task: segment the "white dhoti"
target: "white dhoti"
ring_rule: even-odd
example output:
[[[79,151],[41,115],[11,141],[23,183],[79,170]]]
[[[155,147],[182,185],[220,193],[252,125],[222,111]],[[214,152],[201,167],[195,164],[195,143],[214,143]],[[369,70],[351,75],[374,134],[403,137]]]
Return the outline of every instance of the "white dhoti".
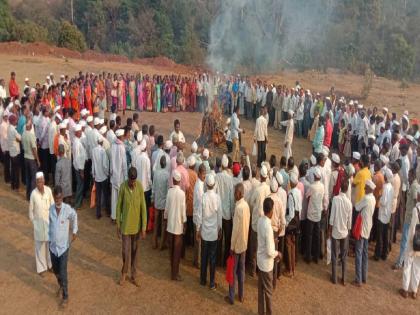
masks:
[[[36,267],[37,273],[41,273],[46,271],[52,267],[49,249],[49,242],[47,241],[36,241],[35,239],[35,251]]]
[[[287,162],[289,158],[293,156],[292,151],[292,143],[288,143],[285,149],[285,153],[284,154],[286,158],[286,160]]]
[[[402,288],[406,291],[417,293],[418,285],[419,287],[420,277],[420,257],[413,256],[409,255],[406,255],[404,262],[403,275]]]
[[[120,188],[113,185],[112,184],[111,195],[111,219],[114,220],[116,219],[116,208],[118,197],[119,189]]]

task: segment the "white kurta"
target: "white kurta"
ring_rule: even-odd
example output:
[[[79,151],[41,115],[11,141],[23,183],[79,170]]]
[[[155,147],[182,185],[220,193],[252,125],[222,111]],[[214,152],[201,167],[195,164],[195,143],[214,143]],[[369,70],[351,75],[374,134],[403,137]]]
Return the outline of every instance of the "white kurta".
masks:
[[[286,146],[285,151],[286,160],[290,159],[288,158],[292,156],[293,156],[292,151],[292,147],[294,132],[294,123],[293,119],[290,119],[286,121],[282,121],[281,124],[282,125],[287,127],[286,132],[285,138],[285,142]]]
[[[48,246],[49,214],[49,208],[54,202],[50,187],[44,186],[44,191],[43,195],[36,187],[31,193],[29,205],[29,218],[33,224],[34,228],[35,250],[36,267],[37,273],[41,273],[52,267]]]
[[[111,176],[110,181],[112,186],[111,195],[111,219],[116,220],[116,207],[118,196],[119,188],[122,183],[127,179],[127,167],[125,147],[123,143],[117,138],[113,144],[112,143],[111,150]]]
[[[414,208],[412,218],[409,229],[407,247],[405,253],[403,275],[403,290],[417,293],[420,281],[420,252],[413,251],[413,238],[415,233],[415,229],[416,225],[420,223],[419,212],[420,214],[420,203],[417,203],[416,207]]]

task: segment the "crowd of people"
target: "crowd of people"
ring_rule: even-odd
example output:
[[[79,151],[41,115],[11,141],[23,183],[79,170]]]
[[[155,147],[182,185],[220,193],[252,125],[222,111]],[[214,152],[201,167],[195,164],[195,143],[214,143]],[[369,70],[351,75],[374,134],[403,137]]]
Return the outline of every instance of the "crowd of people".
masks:
[[[124,286],[128,279],[136,286],[140,285],[137,273],[138,242],[148,230],[153,232],[153,248],[162,250],[169,248],[172,281],[182,281],[178,267],[187,247],[194,248],[193,262],[200,270],[200,284],[216,290],[215,273],[217,264],[229,268],[230,277],[227,303],[234,304],[236,288],[239,302],[244,300],[245,270],[252,277],[258,276],[258,314],[272,314],[272,293],[280,276],[295,277],[298,256],[308,264],[331,258],[331,282],[346,285],[348,255],[355,256],[354,286],[359,287],[368,281],[369,242],[376,242],[372,259],[386,261],[392,248],[399,253],[391,269],[403,269],[401,296],[416,298],[420,277],[420,253],[417,248],[420,212],[418,123],[405,112],[400,120],[386,109],[366,108],[356,101],[336,97],[332,88],[326,97],[303,89],[297,81],[293,89],[235,77],[222,78],[205,75],[192,78],[169,76],[141,76],[81,73],[73,79],[63,75],[57,84],[52,73],[48,76],[45,84],[32,86],[27,78],[22,95],[13,72],[6,92],[4,80],[0,80],[0,142],[4,179],[16,191],[21,190],[21,180],[26,187],[26,197],[29,202],[29,217],[34,227],[36,268],[40,276],[52,268],[57,278],[63,306],[68,302],[67,265],[70,231],[75,241],[78,229],[77,214],[86,198],[93,197],[98,220],[106,213],[117,226],[117,236],[121,239],[123,264],[119,284]],[[173,132],[166,137],[152,125],[140,124],[141,110],[192,110],[207,111],[211,93],[227,117],[225,133],[227,151],[219,155],[193,141],[188,153],[180,121],[175,119]],[[269,126],[285,131],[283,156],[266,155]],[[255,120],[254,145],[251,155],[241,145],[241,117]],[[293,137],[308,137],[312,144],[312,155],[296,164],[293,155]],[[119,113],[128,109],[135,109],[124,125]],[[402,230],[400,249],[395,249],[397,230]],[[338,281],[337,266],[341,266],[341,276]],[[46,184],[54,185],[53,192]]]

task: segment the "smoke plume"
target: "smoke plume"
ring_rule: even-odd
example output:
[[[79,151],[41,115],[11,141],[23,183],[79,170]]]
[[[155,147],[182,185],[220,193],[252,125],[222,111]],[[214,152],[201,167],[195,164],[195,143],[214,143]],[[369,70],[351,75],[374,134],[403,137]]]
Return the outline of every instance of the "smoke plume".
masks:
[[[227,73],[244,68],[252,72],[257,72],[277,69],[283,64],[288,64],[301,49],[309,50],[322,43],[329,17],[336,0],[222,0],[222,6],[219,14],[212,23],[210,31],[210,42],[208,50],[207,63],[213,70]]]

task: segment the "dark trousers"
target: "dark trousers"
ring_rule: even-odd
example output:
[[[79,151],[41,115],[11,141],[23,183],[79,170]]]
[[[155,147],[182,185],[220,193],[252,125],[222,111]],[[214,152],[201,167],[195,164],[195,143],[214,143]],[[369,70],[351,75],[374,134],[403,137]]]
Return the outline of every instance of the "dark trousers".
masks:
[[[346,269],[346,264],[349,245],[349,240],[347,236],[346,238],[342,239],[337,239],[331,238],[331,252],[332,274],[332,282],[335,283],[337,282],[337,267],[338,257],[342,268],[342,277],[343,281],[345,281]]]
[[[245,260],[246,252],[242,252],[244,253],[236,254],[235,252],[234,257],[235,261],[233,273],[234,280],[234,284],[233,285],[229,285],[229,297],[231,302],[233,303],[234,301],[235,291],[235,287],[238,286],[238,296],[241,301],[243,299],[244,293],[245,267]]]
[[[40,168],[44,175],[45,182],[47,183],[49,179],[50,161],[50,156],[49,149],[43,149],[41,148],[38,150],[40,162],[41,165]]]
[[[186,245],[187,246],[193,246],[194,244],[194,235],[195,235],[194,231],[193,220],[193,216],[187,216],[186,229],[184,236],[184,249]]]
[[[250,230],[250,237],[249,256],[249,272],[251,276],[254,276],[256,272],[257,264],[256,260],[257,248],[257,243],[258,241],[257,236],[257,232],[254,232],[251,227]]]
[[[105,208],[107,213],[110,213],[110,206],[109,202],[110,198],[109,185],[108,179],[104,181],[100,182],[95,181],[96,193],[96,215],[98,218],[101,217],[101,211],[104,206]]]
[[[389,223],[387,224],[383,224],[378,218],[377,224],[376,239],[375,254],[375,258],[377,259],[381,258],[385,261],[388,255],[389,244],[388,231]]]
[[[266,142],[264,141],[257,141],[257,147],[258,155],[257,162],[257,166],[260,167],[262,162],[266,160]]]
[[[168,232],[169,250],[170,254],[171,274],[171,279],[174,280],[179,276],[179,266],[181,258],[182,252],[183,236],[182,234],[178,235],[173,234]]]
[[[4,179],[6,183],[9,183],[11,180],[11,171],[10,173],[11,166],[11,162],[10,158],[9,151],[4,151],[6,152],[3,152],[2,160],[4,169]]]
[[[83,170],[75,170],[76,183],[75,202],[75,208],[78,209],[81,207],[83,199],[83,192],[84,182],[81,175],[81,172],[83,172]]]
[[[305,261],[310,262],[313,256],[313,260],[317,263],[319,258],[320,252],[320,222],[314,222],[308,219],[307,218],[305,229],[306,227],[306,237],[305,235],[306,241],[306,246]]]
[[[20,148],[19,161],[20,165],[20,169],[21,180],[24,185],[25,185],[26,177],[24,163],[25,158],[24,157],[24,153],[23,148],[21,143]]]
[[[261,315],[268,314],[266,315],[272,314],[272,301],[273,283],[272,279],[273,273],[271,272],[265,272],[259,271],[258,276],[258,314]]]
[[[123,274],[127,274],[130,263],[131,263],[131,276],[134,280],[136,276],[137,256],[137,252],[139,241],[139,237],[140,233],[132,235],[126,235],[122,234],[122,252],[123,266],[121,272]]]
[[[69,299],[68,298],[68,286],[67,269],[67,265],[69,249],[67,249],[62,255],[58,257],[50,251],[50,254],[52,266],[53,271],[55,275],[60,288],[62,288],[62,298],[65,300]]]
[[[20,168],[21,163],[20,159],[20,155],[18,154],[17,156],[13,157],[11,157],[11,187],[14,191],[15,190],[19,189],[20,184],[20,180],[19,178],[21,175]]]
[[[150,217],[149,213],[149,209],[151,205],[151,197],[152,191],[150,188],[149,190],[144,192],[145,201],[146,205],[147,218],[147,222],[148,221]]]
[[[259,116],[261,108],[262,102],[263,101],[257,101],[254,108],[253,115],[254,120],[256,120]]]
[[[215,283],[216,256],[217,252],[217,241],[209,241],[201,240],[201,256],[200,279],[200,285],[206,285],[207,279],[207,266],[209,263],[210,275],[210,287],[214,287]]]
[[[275,260],[274,263],[273,277],[274,284],[273,282],[274,289],[276,286],[276,280],[280,279],[282,271],[281,265],[282,267],[282,261],[278,260]],[[284,251],[285,246],[285,236],[280,236],[279,238],[278,236],[277,244],[276,246],[278,251],[282,253],[284,258],[285,250]],[[276,243],[276,238],[275,241]]]
[[[93,184],[91,172],[92,168],[92,163],[91,159],[87,159],[89,160],[86,160],[84,170],[84,181],[82,189],[82,197],[85,197],[89,195]]]
[[[52,175],[52,183],[53,181],[55,185],[55,172],[57,160],[57,156],[56,158],[55,154],[50,154],[50,168],[49,172],[50,171]]]
[[[30,199],[30,195],[33,189],[35,189],[36,185],[36,173],[38,169],[37,164],[35,160],[27,159],[25,159],[24,165],[25,169],[26,181],[25,179],[26,185],[26,199],[28,200]]]
[[[231,240],[233,224],[233,220],[228,220],[222,219],[223,241],[224,239],[223,254],[223,266],[225,265],[230,252]]]

